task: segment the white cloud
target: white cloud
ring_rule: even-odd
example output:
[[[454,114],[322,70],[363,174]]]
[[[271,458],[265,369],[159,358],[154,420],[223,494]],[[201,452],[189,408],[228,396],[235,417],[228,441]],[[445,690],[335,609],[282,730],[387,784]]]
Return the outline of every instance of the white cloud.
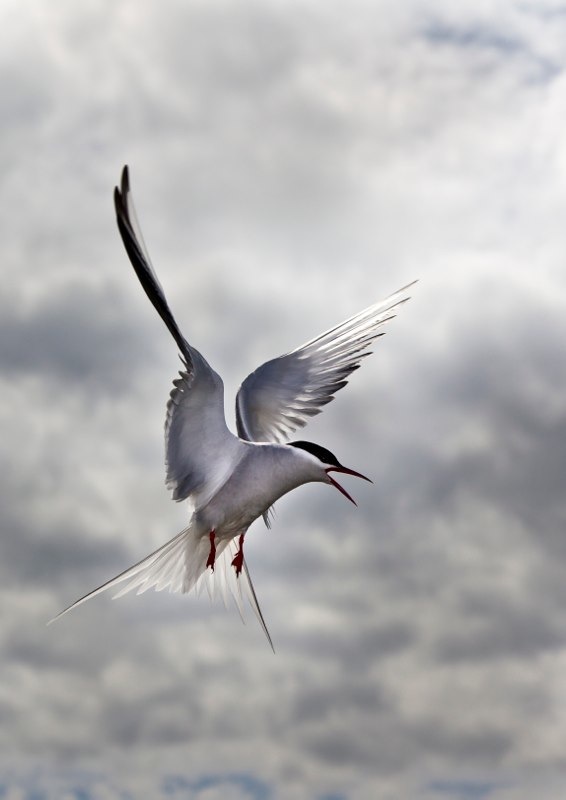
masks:
[[[1,199],[4,218],[0,265],[4,289],[0,324],[2,504],[2,715],[0,787],[9,797],[62,796],[154,798],[172,788],[183,797],[366,798],[428,797],[555,798],[563,785],[564,537],[563,460],[565,420],[563,368],[565,147],[562,140],[565,13],[558,4],[502,2],[355,3],[347,12],[339,3],[62,3],[49,10],[32,1],[2,7]],[[177,363],[174,347],[136,283],[114,228],[111,192],[123,162],[130,162],[136,204],[150,250],[182,328],[226,378],[228,416],[237,383],[262,360],[289,349],[416,276],[421,282],[371,359],[306,434],[374,478],[375,486],[356,486],[357,511],[322,486],[307,488],[280,502],[274,530],[252,529],[247,550],[278,653],[274,658],[256,625],[194,598],[149,595],[113,603],[102,597],[47,630],[43,624],[58,608],[159,545],[183,525],[186,510],[169,502],[161,481],[161,414]]]

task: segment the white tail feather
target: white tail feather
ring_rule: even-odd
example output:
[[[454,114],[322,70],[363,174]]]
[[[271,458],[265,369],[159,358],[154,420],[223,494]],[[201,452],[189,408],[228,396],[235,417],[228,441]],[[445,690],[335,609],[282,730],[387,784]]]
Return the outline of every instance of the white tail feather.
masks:
[[[242,583],[252,608],[273,650],[273,643],[263,617],[245,560],[240,576],[236,576],[231,561],[237,550],[234,540],[221,540],[216,543],[215,571],[207,569],[206,564],[210,550],[209,536],[198,536],[190,525],[165,544],[139,562],[77,600],[49,621],[48,625],[88,600],[103,592],[121,584],[127,584],[112,596],[116,599],[134,590],[138,595],[153,587],[157,591],[168,589],[172,592],[188,593],[193,589],[198,596],[205,586],[212,601],[219,590],[225,605],[228,606],[230,594],[244,623],[244,615],[242,597]]]

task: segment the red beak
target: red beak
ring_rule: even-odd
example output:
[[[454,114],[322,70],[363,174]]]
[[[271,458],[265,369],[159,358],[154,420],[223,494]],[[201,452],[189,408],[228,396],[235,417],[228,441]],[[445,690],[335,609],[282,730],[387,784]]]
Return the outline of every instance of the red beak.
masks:
[[[330,476],[329,472],[336,472],[349,475],[360,478],[369,482],[374,483],[369,478],[358,472],[342,466],[334,466],[326,469],[327,476],[332,485],[337,489],[349,500],[355,505],[357,506],[357,504],[347,491],[335,480]]]

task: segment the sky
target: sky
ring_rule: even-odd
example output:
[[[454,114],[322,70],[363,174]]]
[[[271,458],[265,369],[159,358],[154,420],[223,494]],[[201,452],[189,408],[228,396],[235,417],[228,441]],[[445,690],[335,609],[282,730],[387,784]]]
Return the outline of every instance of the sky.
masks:
[[[0,272],[0,797],[4,800],[399,800],[554,800],[566,791],[566,225],[566,6],[557,0],[356,0],[348,4],[327,0],[111,0],[5,0],[0,5]],[[347,482],[359,508],[325,486],[304,486],[278,502],[272,530],[257,521],[246,538],[247,559],[275,645],[274,656],[250,611],[243,626],[235,609],[194,597],[152,593],[115,600],[101,595],[47,629],[46,621],[75,599],[149,553],[186,526],[187,508],[171,502],[164,485],[163,426],[166,399],[179,364],[174,344],[135,279],[116,230],[111,193],[126,162],[147,246],[182,331],[225,378],[227,419],[234,428],[233,399],[240,383],[259,363],[289,350],[416,278],[420,283],[349,384],[303,434],[375,482]]]

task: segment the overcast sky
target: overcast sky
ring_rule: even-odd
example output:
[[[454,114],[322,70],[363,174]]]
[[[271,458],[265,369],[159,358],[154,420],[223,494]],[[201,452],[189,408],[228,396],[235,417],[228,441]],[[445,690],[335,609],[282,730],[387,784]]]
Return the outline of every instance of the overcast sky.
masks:
[[[554,800],[566,794],[566,9],[558,0],[378,0],[341,3],[324,0],[136,0],[6,0],[0,6],[0,263],[3,290],[0,296],[0,797],[10,800],[401,800]],[[102,595],[47,629],[44,623],[64,606],[171,538],[186,523],[187,507],[171,503],[164,485],[162,430],[166,398],[179,363],[174,344],[138,285],[116,231],[111,195],[123,164],[130,164],[133,191],[146,242],[181,328],[225,379],[229,425],[238,383],[258,364],[304,341],[418,277],[420,283],[360,371],[303,435],[331,449],[342,462],[373,477],[374,485],[349,480],[358,510],[325,486],[305,486],[279,502],[272,531],[256,522],[246,539],[248,560],[277,651],[273,656],[251,612],[244,627],[235,611],[201,598],[151,593],[115,601]]]

